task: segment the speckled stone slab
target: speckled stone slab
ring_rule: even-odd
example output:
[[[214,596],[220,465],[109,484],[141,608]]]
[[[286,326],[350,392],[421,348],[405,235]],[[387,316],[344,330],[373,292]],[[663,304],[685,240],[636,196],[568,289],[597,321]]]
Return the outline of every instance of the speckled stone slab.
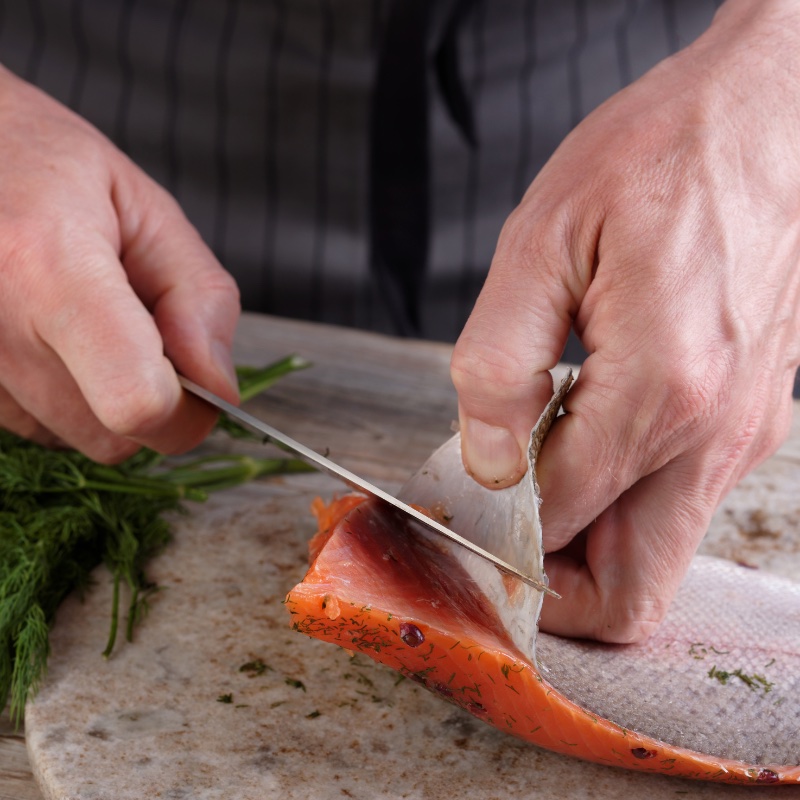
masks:
[[[107,662],[100,655],[107,637],[110,584],[106,573],[98,571],[97,585],[83,604],[72,598],[61,608],[54,632],[50,674],[37,700],[28,708],[26,728],[31,761],[44,795],[53,800],[123,800],[143,798],[262,800],[269,798],[438,798],[454,794],[478,798],[679,797],[752,797],[751,790],[692,783],[621,771],[554,755],[503,735],[369,660],[292,632],[281,599],[305,571],[307,540],[314,528],[307,506],[315,493],[331,494],[337,487],[321,476],[302,476],[247,487],[218,496],[177,522],[174,545],[152,565],[151,576],[162,587],[133,645],[121,644]],[[777,563],[781,572],[797,575],[800,530],[797,464],[782,484],[776,477],[768,504],[751,505],[747,498],[760,500],[754,486],[743,486],[719,514],[709,547],[751,562]],[[758,797],[800,797],[800,789],[763,789]]]
[[[162,587],[132,645],[120,643],[108,662],[101,657],[108,631],[111,590],[109,575],[99,569],[95,586],[83,603],[72,597],[58,611],[48,678],[26,713],[27,742],[35,775],[47,800],[306,800],[468,797],[474,800],[621,798],[774,798],[799,800],[800,789],[720,787],[622,771],[551,754],[503,734],[365,658],[292,632],[282,598],[305,573],[307,541],[315,528],[308,507],[316,493],[328,497],[341,488],[320,475],[304,475],[252,485],[219,495],[175,521],[175,541],[151,566],[148,575]],[[449,347],[245,314],[237,341],[237,363],[261,364],[294,351],[314,361],[314,367],[282,380],[251,409],[290,434],[393,492],[448,435],[456,400],[448,377]],[[715,519],[702,550],[800,581],[800,413],[796,413],[790,441],[731,494]]]

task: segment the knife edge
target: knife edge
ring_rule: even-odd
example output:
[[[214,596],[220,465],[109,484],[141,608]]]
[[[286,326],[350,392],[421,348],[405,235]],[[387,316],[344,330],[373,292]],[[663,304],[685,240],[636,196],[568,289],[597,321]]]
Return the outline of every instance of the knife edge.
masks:
[[[303,460],[318,468],[357,491],[379,499],[405,514],[435,533],[445,537],[493,564],[499,570],[520,580],[538,590],[555,597],[561,597],[540,581],[526,574],[463,537],[441,523],[395,497],[352,472],[279,431],[267,423],[228,402],[182,375],[177,376],[183,388],[263,436],[263,442],[273,441],[292,451]]]

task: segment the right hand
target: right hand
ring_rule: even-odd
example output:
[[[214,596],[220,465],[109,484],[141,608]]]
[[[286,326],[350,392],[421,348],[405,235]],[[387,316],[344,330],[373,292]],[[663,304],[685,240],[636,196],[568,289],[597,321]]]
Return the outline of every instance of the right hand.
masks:
[[[101,463],[121,460],[145,445],[163,452],[181,452],[200,443],[212,426],[216,415],[180,389],[176,370],[234,403],[238,397],[230,350],[239,311],[238,290],[170,196],[88,123],[0,66],[0,372],[0,426],[41,443],[72,446]]]
[[[800,84],[800,4],[787,0],[727,0],[704,35],[599,107],[572,132],[541,171],[503,230],[487,281],[453,354],[453,379],[458,390],[464,464],[486,486],[508,485],[521,477],[529,431],[553,389],[549,369],[556,365],[572,324],[589,354],[537,461],[546,570],[560,601],[545,599],[539,624],[550,633],[622,643],[646,640],[660,624],[723,497],[744,476],[779,446],[791,428],[793,380],[800,360]]]

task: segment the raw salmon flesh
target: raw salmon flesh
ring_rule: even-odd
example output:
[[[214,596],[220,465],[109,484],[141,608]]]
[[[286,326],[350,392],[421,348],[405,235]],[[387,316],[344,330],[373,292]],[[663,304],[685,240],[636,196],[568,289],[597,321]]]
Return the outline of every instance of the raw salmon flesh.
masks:
[[[372,657],[495,727],[547,749],[604,764],[683,777],[753,785],[800,784],[800,585],[714,558],[697,557],[658,632],[642,645],[610,645],[555,637],[536,630],[542,594],[519,581],[510,581],[485,561],[399,517],[396,511],[378,501],[349,494],[328,504],[314,503],[320,529],[311,544],[312,567],[285,600],[296,630]],[[537,450],[561,398],[557,396],[533,432],[529,474],[517,487],[498,492],[482,489],[462,471],[458,436],[441,447],[403,489],[401,497],[422,507],[516,567],[544,580],[535,468]]]

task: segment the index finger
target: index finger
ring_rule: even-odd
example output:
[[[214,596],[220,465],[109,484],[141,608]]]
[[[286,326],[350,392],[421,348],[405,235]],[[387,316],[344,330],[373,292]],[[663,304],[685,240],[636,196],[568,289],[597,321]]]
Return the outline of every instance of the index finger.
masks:
[[[100,237],[83,242],[81,253],[73,251],[79,266],[66,265],[54,275],[55,290],[49,294],[48,308],[41,308],[35,322],[37,334],[61,361],[91,411],[105,429],[114,434],[166,452],[176,452],[188,449],[201,442],[213,424],[214,416],[208,409],[183,395],[172,364],[164,353],[164,343],[153,318],[131,288],[112,246]]]
[[[131,286],[152,315],[164,344],[164,351],[177,369],[193,380],[233,403],[238,401],[238,387],[231,356],[231,347],[240,312],[239,290],[232,277],[220,264],[170,195],[142,174],[135,180],[117,180],[113,196],[120,222],[123,264]]]

